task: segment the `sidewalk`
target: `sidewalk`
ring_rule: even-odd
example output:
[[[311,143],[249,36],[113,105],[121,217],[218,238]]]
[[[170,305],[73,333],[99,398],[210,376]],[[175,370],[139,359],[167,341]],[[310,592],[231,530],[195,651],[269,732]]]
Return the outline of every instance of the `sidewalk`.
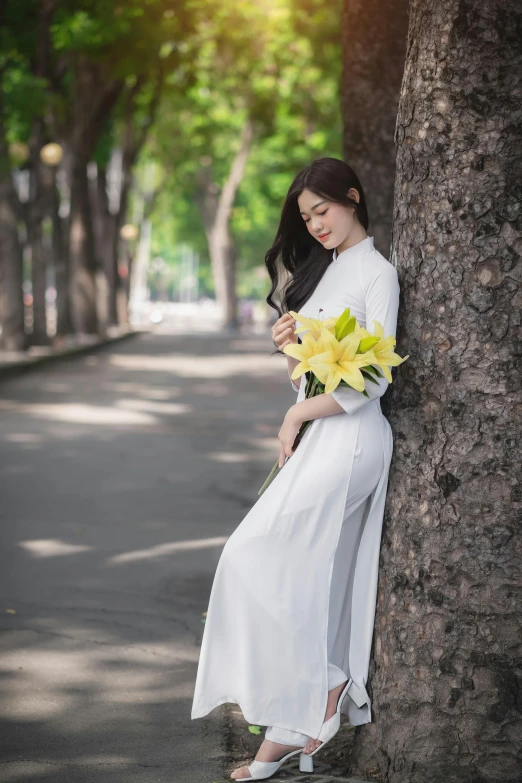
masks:
[[[64,339],[59,347],[55,346],[32,346],[26,351],[0,351],[0,381],[8,377],[26,372],[46,364],[68,357],[88,353],[96,350],[101,347],[117,343],[147,331],[147,329],[119,327],[112,327],[107,330],[107,336],[103,338],[95,335],[71,335]]]

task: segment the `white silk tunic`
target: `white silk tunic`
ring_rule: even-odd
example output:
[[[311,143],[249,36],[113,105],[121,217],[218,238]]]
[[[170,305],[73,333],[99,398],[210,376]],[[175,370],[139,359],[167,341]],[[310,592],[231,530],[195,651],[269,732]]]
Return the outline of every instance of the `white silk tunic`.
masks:
[[[366,688],[375,614],[381,534],[393,440],[390,424],[381,411],[380,398],[389,384],[383,377],[378,385],[365,381],[370,398],[350,388],[337,388],[332,394],[344,411],[314,420],[292,456],[227,540],[216,569],[203,634],[191,718],[202,717],[224,702],[238,703],[247,722],[262,726],[274,726],[317,737],[324,721],[328,687],[328,661],[340,667],[355,682],[341,708],[352,726],[371,722],[371,704]],[[310,298],[298,312],[313,318],[337,317],[348,306],[360,325],[374,333],[373,319],[383,324],[385,336],[395,335],[400,294],[397,271],[375,248],[371,236],[339,254],[334,251],[332,261]],[[349,525],[362,475],[373,490],[361,499],[366,503],[361,530],[335,559],[336,568],[345,568],[350,587],[344,596],[334,596],[338,605],[335,650],[327,652],[328,624],[334,561],[343,525]],[[304,399],[305,375],[295,387],[298,402]]]

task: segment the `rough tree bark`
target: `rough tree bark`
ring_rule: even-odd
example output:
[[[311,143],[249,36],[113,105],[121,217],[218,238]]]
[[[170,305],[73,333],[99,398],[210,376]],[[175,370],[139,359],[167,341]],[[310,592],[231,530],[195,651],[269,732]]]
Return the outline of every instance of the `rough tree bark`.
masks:
[[[236,255],[234,243],[230,231],[230,218],[236,194],[242,180],[246,163],[253,139],[253,125],[249,118],[243,126],[238,150],[234,158],[227,180],[220,191],[210,179],[208,166],[203,167],[200,172],[200,191],[196,199],[204,225],[208,242],[216,299],[222,310],[223,318],[222,326],[227,329],[234,330],[238,329],[238,322],[236,283]]]
[[[398,329],[398,354],[411,356],[391,389],[394,413],[390,416],[395,444],[384,529],[371,677],[374,718],[357,736],[352,774],[389,783],[495,783],[519,780],[522,727],[520,691],[521,629],[520,601],[521,561],[516,532],[520,517],[520,413],[522,409],[518,339],[521,318],[522,230],[521,205],[522,159],[522,10],[519,1],[412,0],[405,70],[396,131],[397,157],[392,259],[399,272],[403,300]]]
[[[394,134],[405,55],[408,24],[408,0],[391,0],[385,4],[380,0],[345,0],[342,31],[343,70],[341,96],[343,120],[343,157],[359,176],[367,198],[370,221],[369,233],[374,236],[374,245],[385,257],[389,258],[392,222],[395,166]]]

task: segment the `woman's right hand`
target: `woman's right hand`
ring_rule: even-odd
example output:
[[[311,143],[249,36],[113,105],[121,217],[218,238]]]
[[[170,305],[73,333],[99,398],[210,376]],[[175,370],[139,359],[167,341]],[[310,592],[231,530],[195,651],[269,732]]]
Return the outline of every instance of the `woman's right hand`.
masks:
[[[286,345],[298,343],[298,336],[294,331],[296,323],[293,317],[289,313],[285,313],[272,325],[272,338],[275,345],[281,351]]]

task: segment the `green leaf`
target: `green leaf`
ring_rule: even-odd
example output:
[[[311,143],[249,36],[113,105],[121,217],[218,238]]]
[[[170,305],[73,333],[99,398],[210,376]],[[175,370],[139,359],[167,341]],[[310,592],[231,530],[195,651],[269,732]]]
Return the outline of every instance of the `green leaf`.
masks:
[[[367,366],[361,369],[361,371],[363,374],[367,373],[367,377],[370,377],[370,373],[371,373],[380,378],[381,378],[385,377],[378,367],[377,367],[373,365],[367,365]]]
[[[357,351],[359,353],[364,353],[369,350],[378,342],[380,338],[372,335],[373,336],[366,337],[361,340],[359,347]]]

